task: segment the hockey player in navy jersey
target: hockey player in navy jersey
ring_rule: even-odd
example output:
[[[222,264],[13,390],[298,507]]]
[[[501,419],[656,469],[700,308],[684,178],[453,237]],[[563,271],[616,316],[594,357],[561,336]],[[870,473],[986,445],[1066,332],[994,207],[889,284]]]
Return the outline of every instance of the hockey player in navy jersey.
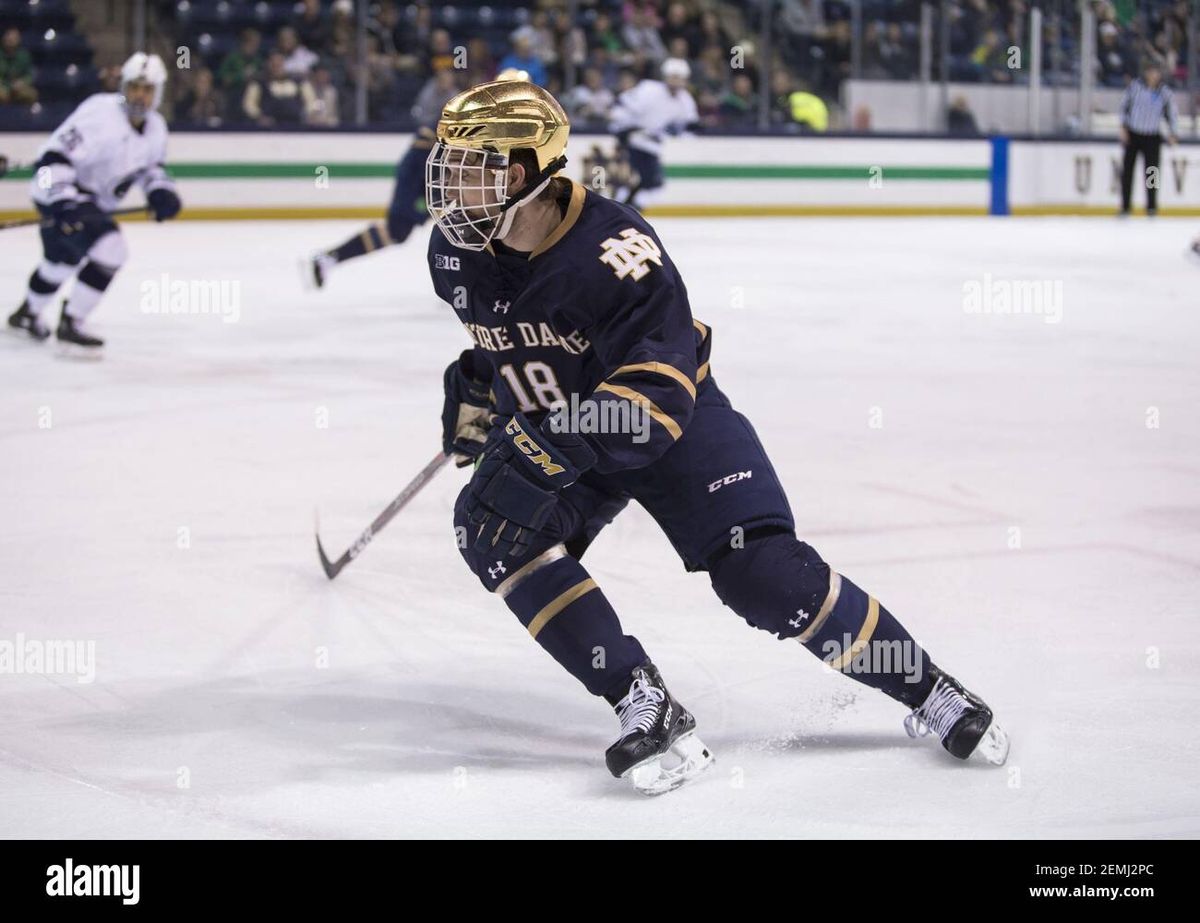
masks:
[[[302,265],[302,279],[307,287],[320,289],[324,286],[334,268],[342,263],[405,241],[417,227],[424,224],[428,217],[424,202],[424,166],[426,158],[433,145],[433,130],[427,126],[421,126],[415,134],[411,144],[396,167],[392,196],[384,222],[373,223],[341,244],[307,258]]]
[[[476,464],[455,506],[455,525],[463,558],[485,588],[501,598],[536,642],[590,691],[610,702],[620,721],[619,737],[606,753],[608,770],[651,795],[672,789],[707,768],[713,756],[696,734],[696,718],[671,694],[641,643],[627,631],[581,559],[589,544],[631,499],[641,504],[664,530],[687,570],[706,572],[719,599],[753,627],[799,643],[835,668],[897,700],[910,711],[903,724],[912,736],[934,733],[952,755],[1004,763],[1009,744],[988,706],[935,664],[887,609],[796,537],[789,503],[754,429],[718,388],[710,365],[711,331],[691,314],[686,287],[655,231],[638,213],[561,177],[570,125],[561,107],[545,90],[524,81],[481,84],[456,96],[444,108],[427,166],[426,200],[441,232],[431,235],[428,263],[436,291],[452,308],[474,343],[445,371],[444,449]],[[875,657],[881,646],[908,656]]]

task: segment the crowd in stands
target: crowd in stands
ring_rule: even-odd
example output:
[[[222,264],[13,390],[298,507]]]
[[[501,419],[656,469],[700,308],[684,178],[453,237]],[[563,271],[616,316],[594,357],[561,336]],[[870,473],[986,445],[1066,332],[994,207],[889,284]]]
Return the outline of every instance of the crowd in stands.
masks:
[[[1159,63],[1167,76],[1181,86],[1187,77],[1187,27],[1189,0],[1100,0],[1092,3],[1096,18],[1094,76],[1100,86],[1123,87],[1149,59]],[[1023,83],[1029,78],[1030,0],[955,0],[947,5],[947,77],[958,82]],[[826,96],[835,98],[841,82],[851,71],[851,9],[844,0],[781,0],[780,24],[784,53],[790,65]],[[918,77],[920,0],[864,0],[861,76],[870,79],[912,80]],[[1041,42],[1044,84],[1072,85],[1078,83],[1080,67],[1080,14],[1076,0],[1043,0]],[[931,34],[934,50],[940,47],[941,29],[935,2]],[[935,52],[931,78],[940,79],[939,55]]]
[[[76,28],[75,16],[68,0],[0,0],[0,127],[20,127],[37,124],[37,117],[56,118],[66,114],[84,96],[102,86],[99,73],[92,65],[92,51],[86,39]]]
[[[303,0],[289,19],[268,33],[258,25],[242,26],[232,47],[218,55],[210,24],[195,8],[201,0],[186,0],[189,15],[179,18],[178,41],[201,49],[203,65],[183,77],[186,85],[176,100],[174,122],[215,126],[236,124],[325,126],[341,124],[354,113],[357,78],[366,74],[368,121],[423,124],[434,120],[447,98],[510,67],[527,72],[532,80],[559,95],[583,127],[603,128],[616,95],[645,76],[656,76],[663,60],[672,55],[690,61],[702,120],[710,126],[749,127],[758,122],[757,61],[744,51],[732,65],[733,49],[746,27],[737,4],[706,0],[580,0],[581,15],[572,21],[565,0],[532,0],[531,7],[412,4],[383,0],[371,4],[364,51],[356,40],[355,6],[350,0]],[[793,89],[787,68],[780,66],[774,85],[783,100],[774,116],[789,119],[786,97]]]
[[[711,129],[754,129],[762,122],[760,53],[769,54],[766,118],[773,127],[823,131],[825,104],[835,105],[855,66],[852,7],[848,0],[774,0],[767,47],[760,42],[765,5],[724,0],[578,0],[574,19],[562,0],[458,0],[454,6],[422,0],[372,0],[367,10],[365,41],[360,43],[355,0],[152,0],[169,48],[185,46],[196,53],[189,67],[173,71],[166,111],[177,126],[335,127],[355,120],[357,80],[365,74],[367,121],[402,126],[430,123],[449,96],[506,68],[519,68],[560,97],[580,128],[604,129],[615,97],[645,76],[654,76],[667,56],[687,59],[703,125]],[[1189,0],[1091,0],[1096,13],[1094,74],[1100,86],[1121,87],[1152,59],[1177,86],[1187,80]],[[969,82],[1022,83],[1028,79],[1030,0],[951,0],[947,5],[947,59],[936,56],[931,77]],[[45,9],[66,9],[66,0],[0,0],[0,108],[36,105],[40,95],[64,84],[45,62],[49,31],[40,31]],[[858,76],[871,79],[913,80],[919,72],[920,0],[862,0]],[[1044,83],[1077,83],[1080,41],[1077,0],[1041,0]],[[75,96],[116,85],[112,66],[75,71]],[[941,42],[934,2],[934,48]]]

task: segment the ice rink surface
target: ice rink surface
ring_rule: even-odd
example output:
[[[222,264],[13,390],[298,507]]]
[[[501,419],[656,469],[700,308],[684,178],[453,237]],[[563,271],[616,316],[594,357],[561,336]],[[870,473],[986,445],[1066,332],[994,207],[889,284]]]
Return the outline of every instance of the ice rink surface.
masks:
[[[602,754],[617,734],[616,718],[557,667],[460,563],[449,518],[465,473],[449,468],[332,584],[320,572],[312,543],[314,507],[330,550],[341,551],[438,448],[442,369],[468,342],[450,309],[434,300],[424,262],[424,238],[339,268],[324,293],[301,291],[296,258],[357,231],[355,222],[128,224],[131,257],[92,322],[110,346],[98,364],[55,358],[55,347],[5,337],[0,345],[0,639],[94,641],[95,676],[0,674],[0,835],[30,837],[756,836],[775,837],[1106,837],[1200,835],[1198,711],[1200,707],[1200,265],[1183,256],[1194,222],[1079,219],[659,220],[655,224],[688,284],[695,316],[713,326],[713,375],[756,426],[788,490],[803,539],[892,610],[940,663],[989,701],[1014,740],[1007,767],[956,763],[933,742],[905,736],[902,706],[825,668],[801,647],[750,628],[716,599],[704,574],[687,574],[648,515],[630,507],[588,553],[589,568],[696,719],[718,762],[698,783],[652,800],[607,775]],[[995,282],[1061,282],[1061,320],[967,312],[966,290]],[[143,311],[163,272],[169,280],[237,282],[237,319]],[[13,307],[40,252],[33,232],[6,231],[0,281]]]

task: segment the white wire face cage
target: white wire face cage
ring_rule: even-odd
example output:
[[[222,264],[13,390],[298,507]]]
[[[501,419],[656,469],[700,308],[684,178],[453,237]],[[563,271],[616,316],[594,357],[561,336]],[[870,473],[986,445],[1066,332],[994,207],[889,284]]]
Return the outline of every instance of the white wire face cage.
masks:
[[[507,157],[499,153],[449,145],[438,141],[426,160],[426,205],[441,231],[453,246],[474,251],[482,251],[497,234],[505,217],[507,198]]]

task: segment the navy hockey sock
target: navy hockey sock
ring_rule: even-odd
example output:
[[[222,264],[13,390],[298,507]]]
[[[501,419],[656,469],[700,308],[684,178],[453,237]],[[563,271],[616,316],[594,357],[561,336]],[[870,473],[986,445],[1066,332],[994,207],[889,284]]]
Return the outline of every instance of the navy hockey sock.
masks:
[[[649,659],[637,639],[623,633],[617,614],[579,561],[568,556],[560,558],[540,568],[520,581],[505,597],[505,602],[539,644],[594,695],[604,695],[624,685],[626,692],[631,671]]]
[[[924,701],[933,685],[929,657],[898,620],[874,598],[846,578],[831,572],[837,596],[823,623],[811,625],[798,639],[805,647],[831,667],[866,685],[875,688],[914,709]]]
[[[392,242],[388,234],[385,226],[376,224],[370,226],[341,245],[327,252],[339,263],[365,254],[388,245]]]
[[[829,666],[913,708],[921,704],[932,687],[927,654],[888,610],[850,581],[830,569],[813,548],[785,532],[773,531],[748,537],[743,548],[727,550],[708,566],[713,585],[720,598],[752,626],[774,633],[779,639],[795,638]]]

